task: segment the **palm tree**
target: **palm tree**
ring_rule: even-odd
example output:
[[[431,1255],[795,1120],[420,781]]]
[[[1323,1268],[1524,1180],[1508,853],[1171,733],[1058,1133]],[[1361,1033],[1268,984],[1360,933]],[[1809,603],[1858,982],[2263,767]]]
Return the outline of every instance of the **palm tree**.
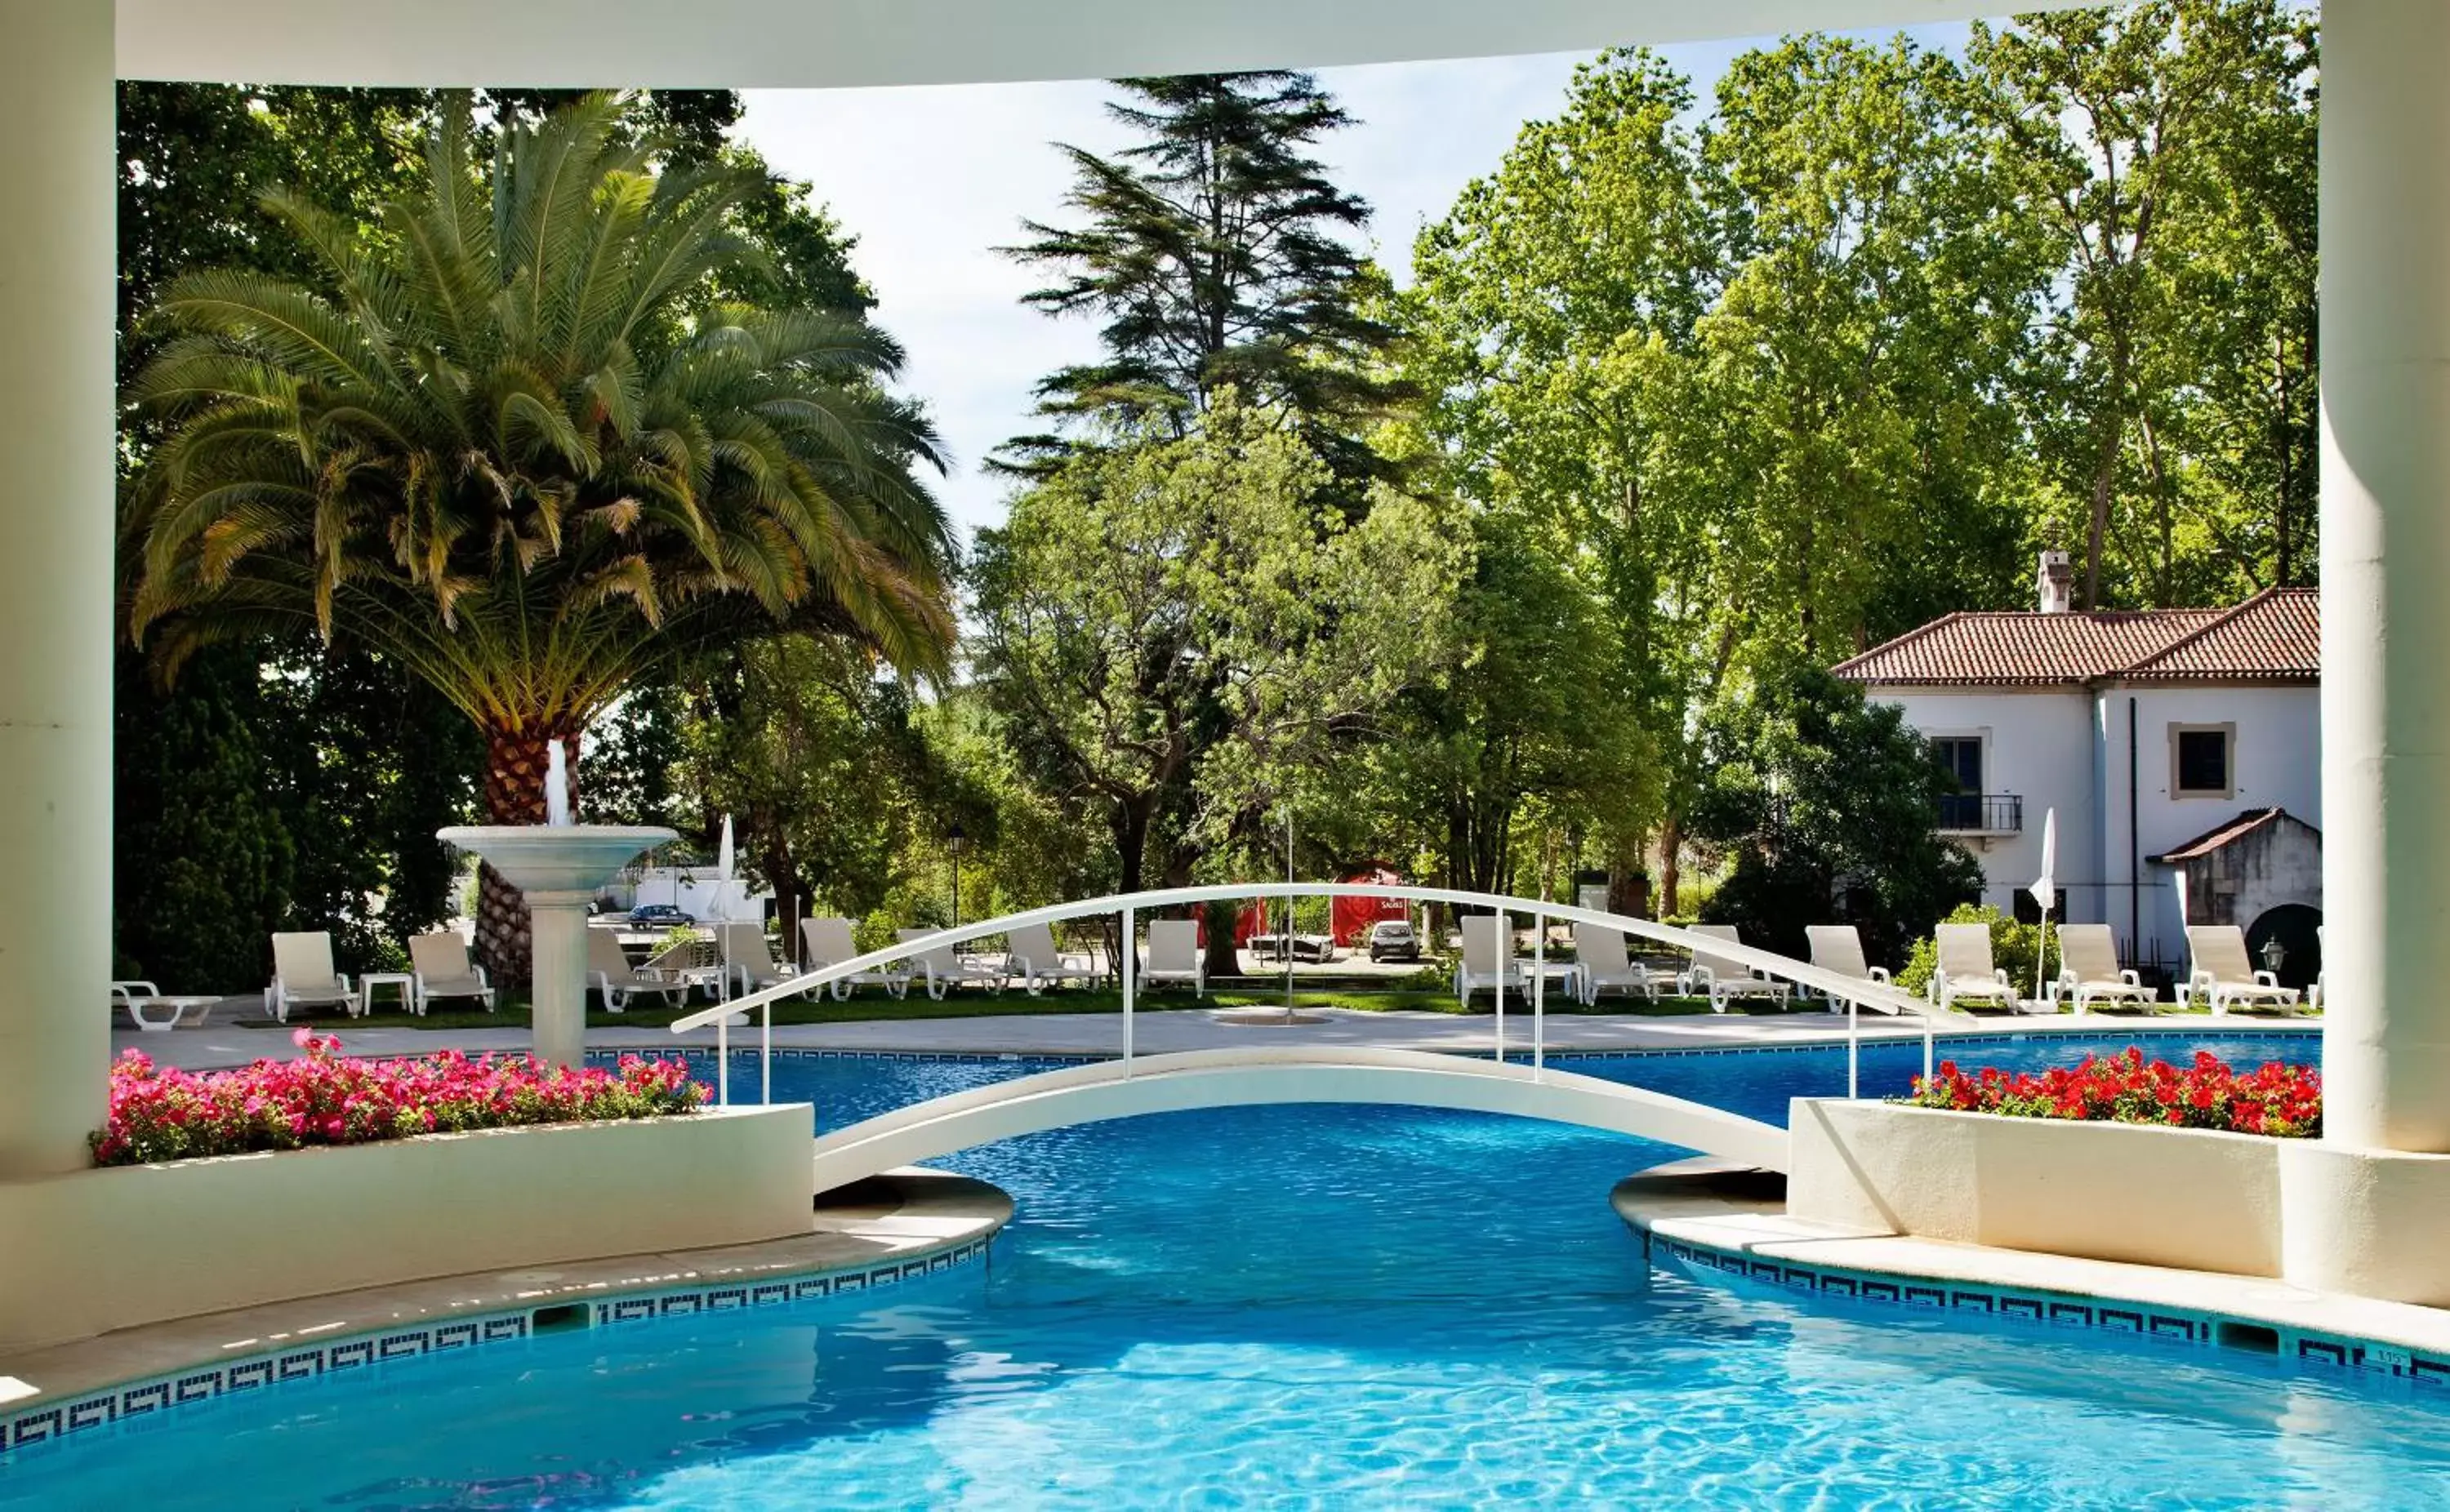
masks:
[[[914,408],[883,391],[902,361],[895,342],[853,315],[715,303],[709,284],[757,255],[730,230],[730,212],[757,181],[723,166],[657,171],[654,145],[625,133],[619,99],[596,95],[534,125],[505,124],[486,164],[464,99],[447,106],[427,145],[425,184],[363,223],[275,191],[262,204],[311,249],[321,273],[310,286],[243,270],[191,274],[168,287],[147,319],[167,340],[127,396],[160,434],[125,511],[132,634],[166,675],[204,643],[310,627],[394,656],[476,723],[489,744],[482,802],[490,823],[540,823],[548,741],[572,738],[639,673],[750,635],[805,629],[854,637],[905,669],[940,670],[954,630],[945,585],[954,550],[943,511],[914,473],[942,463],[936,438]],[[526,916],[515,891],[486,870],[478,921],[479,951],[515,980],[527,975]]]

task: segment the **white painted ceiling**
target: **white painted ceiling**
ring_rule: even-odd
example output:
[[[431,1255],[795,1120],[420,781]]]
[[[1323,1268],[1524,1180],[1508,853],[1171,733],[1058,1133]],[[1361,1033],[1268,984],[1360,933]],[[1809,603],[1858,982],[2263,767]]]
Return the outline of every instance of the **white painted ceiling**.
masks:
[[[1276,67],[1299,68],[1585,49],[1616,44],[1661,43],[1938,22],[2071,6],[2075,0],[117,0],[118,67],[123,77],[310,84],[717,87],[867,86],[1079,78]]]

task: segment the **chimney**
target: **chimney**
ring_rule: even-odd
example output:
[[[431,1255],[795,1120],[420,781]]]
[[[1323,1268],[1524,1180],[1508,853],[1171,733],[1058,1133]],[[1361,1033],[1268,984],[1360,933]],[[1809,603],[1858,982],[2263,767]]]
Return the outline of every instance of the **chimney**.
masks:
[[[2037,575],[2038,608],[2042,613],[2064,613],[2071,611],[2072,577],[2069,555],[2065,551],[2046,550],[2040,552]]]

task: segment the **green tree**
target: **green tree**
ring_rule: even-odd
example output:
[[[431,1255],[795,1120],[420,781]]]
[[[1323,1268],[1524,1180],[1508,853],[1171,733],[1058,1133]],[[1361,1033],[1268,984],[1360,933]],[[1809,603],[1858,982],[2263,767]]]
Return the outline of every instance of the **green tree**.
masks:
[[[296,851],[279,784],[266,781],[282,754],[259,741],[269,730],[255,664],[240,648],[219,648],[198,656],[175,697],[154,689],[139,666],[122,666],[113,748],[116,766],[114,977],[150,979],[170,992],[243,991],[265,980],[265,936],[291,923]]]
[[[1476,521],[1474,556],[1455,613],[1454,648],[1449,666],[1406,696],[1371,759],[1381,774],[1370,788],[1387,795],[1411,833],[1429,838],[1449,886],[1503,893],[1515,891],[1517,863],[1533,831],[1620,834],[1658,802],[1646,733],[1623,718],[1628,696],[1606,623],[1607,607],[1572,570],[1565,555],[1519,517],[1492,514]]]
[[[1702,363],[1687,442],[1701,450],[1694,475],[1732,560],[1725,629],[1754,655],[1835,660],[1969,603],[1994,603],[2022,580],[2027,496],[2015,460],[2024,438],[2008,382],[2021,368],[2050,265],[1993,162],[1990,140],[1954,64],[1899,39],[1884,47],[1812,36],[1742,55],[1726,71],[1703,151],[1723,216],[1732,277],[1696,330]]]
[[[900,359],[891,340],[853,316],[718,304],[689,310],[708,281],[755,259],[729,222],[763,181],[725,166],[654,169],[654,145],[622,129],[618,100],[594,96],[538,124],[508,123],[490,167],[474,149],[464,100],[444,108],[415,191],[384,203],[371,224],[274,190],[263,204],[314,254],[318,276],[303,282],[240,269],[185,275],[163,292],[151,319],[172,338],[131,386],[131,399],[165,430],[128,503],[129,552],[139,566],[130,627],[170,666],[212,639],[308,630],[379,649],[446,697],[486,738],[484,810],[496,824],[541,818],[545,743],[577,735],[632,677],[709,646],[787,627],[859,635],[904,666],[938,667],[952,630],[942,581],[951,546],[940,510],[912,472],[936,457],[933,437],[913,408],[883,393]],[[525,977],[525,921],[513,891],[488,873],[477,943],[505,977]]]
[[[2044,365],[2031,391],[2042,454],[2076,509],[2088,606],[2137,601],[2162,606],[2228,597],[2300,571],[2310,519],[2314,391],[2315,53],[2311,20],[2277,0],[2159,0],[2131,8],[2037,14],[2004,29],[1976,27],[1967,57],[2005,137],[2003,159],[2034,223],[2051,232],[2060,267]]]
[[[1300,419],[1306,442],[1345,480],[1378,475],[1380,464],[1358,436],[1403,391],[1371,364],[1396,334],[1365,308],[1377,279],[1346,239],[1367,225],[1367,203],[1334,186],[1309,150],[1319,138],[1352,124],[1308,74],[1274,71],[1119,80],[1110,113],[1145,139],[1110,159],[1064,145],[1076,181],[1066,204],[1086,221],[1068,229],[1029,222],[1030,242],[1006,250],[1017,259],[1059,277],[1024,300],[1049,314],[1099,318],[1103,360],[1060,369],[1040,383],[1040,414],[1057,422],[1059,434],[1021,437],[1006,448],[1017,468],[1042,468],[1103,431],[1157,419],[1180,436],[1228,386],[1254,403],[1282,407]]]
[[[1330,473],[1278,415],[1220,396],[1198,429],[1177,440],[1159,436],[1078,456],[1016,498],[1004,527],[980,534],[973,568],[976,679],[1031,781],[1042,793],[1096,811],[1112,843],[1117,885],[1137,891],[1151,866],[1171,882],[1186,880],[1200,855],[1230,843],[1240,817],[1293,788],[1333,741],[1367,726],[1441,656],[1459,552],[1428,504],[1382,491],[1363,519],[1348,526],[1329,501]]]
[[[1702,910],[1705,920],[1739,924],[1749,942],[1797,958],[1807,955],[1805,926],[1832,921],[1856,924],[1873,961],[1902,962],[1908,943],[1956,904],[1977,895],[1982,876],[1972,856],[1935,833],[1939,799],[1950,784],[1896,706],[1867,702],[1858,688],[1809,665],[1756,677],[1743,696],[1723,701],[1704,721],[1701,737],[1707,777],[1692,807],[1691,827],[1696,838],[1734,853],[1736,865]]]
[[[1644,833],[1660,825],[1672,903],[1689,708],[1709,696],[1735,648],[1712,624],[1751,577],[1729,561],[1746,543],[1705,513],[1707,456],[1681,440],[1696,404],[1693,328],[1725,277],[1721,231],[1701,190],[1699,145],[1682,121],[1694,103],[1688,84],[1654,54],[1629,49],[1581,66],[1555,118],[1526,124],[1495,175],[1472,183],[1415,247],[1413,287],[1401,305],[1408,328],[1407,371],[1431,400],[1411,425],[1390,430],[1388,445],[1423,454],[1411,464],[1480,507],[1519,516],[1518,540],[1534,536],[1571,579],[1572,601],[1595,604],[1597,617],[1579,628],[1578,663],[1600,654],[1607,663],[1577,673],[1613,690],[1623,746],[1643,751],[1666,781],[1638,785],[1644,804],[1617,805],[1604,848],[1620,884],[1641,868]],[[1453,866],[1456,843],[1443,823],[1434,826]],[[1485,848],[1476,871],[1500,865]]]

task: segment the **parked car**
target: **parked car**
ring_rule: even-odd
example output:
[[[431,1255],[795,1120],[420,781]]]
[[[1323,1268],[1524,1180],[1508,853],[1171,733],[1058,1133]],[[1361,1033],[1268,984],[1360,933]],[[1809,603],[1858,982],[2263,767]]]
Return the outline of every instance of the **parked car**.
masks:
[[[663,929],[695,925],[696,920],[693,916],[671,904],[646,904],[632,909],[628,915],[628,921],[634,926]]]
[[[1369,956],[1373,962],[1388,960],[1416,960],[1421,958],[1420,943],[1412,922],[1402,920],[1382,920],[1372,924],[1368,940]]]
[[[1299,962],[1329,963],[1335,960],[1336,953],[1332,938],[1329,936],[1297,934],[1292,937],[1293,959]],[[1286,948],[1283,935],[1258,932],[1245,941],[1246,948],[1257,959],[1284,960]]]

